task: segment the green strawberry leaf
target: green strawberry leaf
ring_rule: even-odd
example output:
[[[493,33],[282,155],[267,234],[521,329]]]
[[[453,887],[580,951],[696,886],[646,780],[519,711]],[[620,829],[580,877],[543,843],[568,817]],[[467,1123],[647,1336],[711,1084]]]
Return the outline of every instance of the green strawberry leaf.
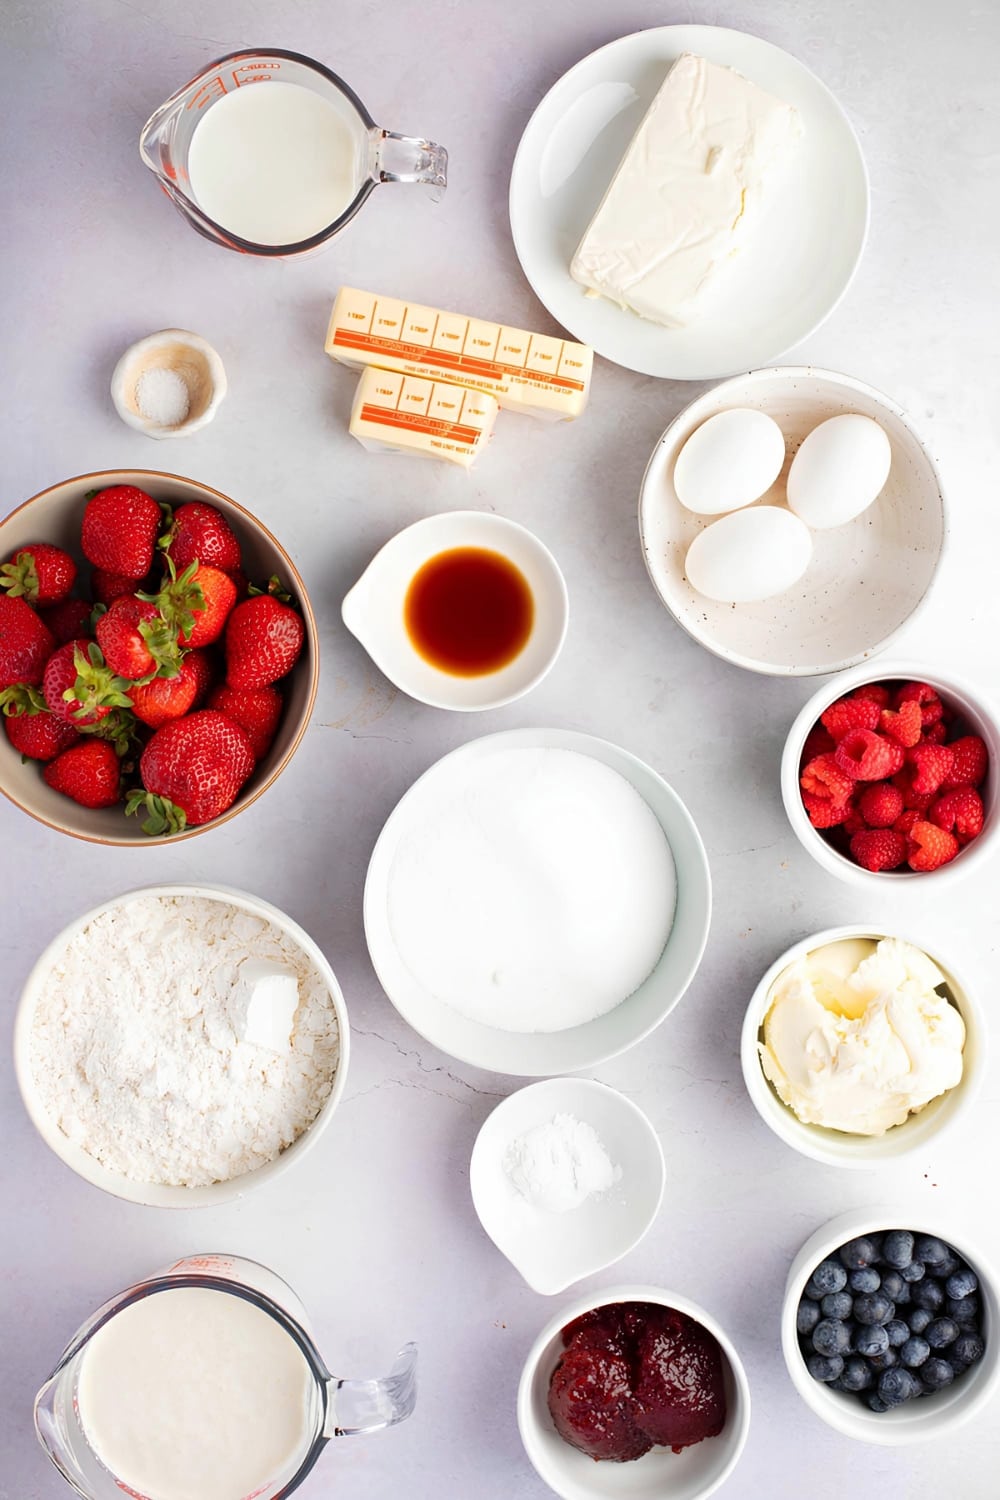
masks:
[[[37,599],[39,591],[39,578],[33,554],[29,551],[22,551],[18,557],[0,567],[0,588],[7,589],[10,598],[23,597],[31,604]]]
[[[23,715],[32,715],[49,710],[41,691],[36,687],[17,683],[0,692],[0,706],[5,717],[19,717]]]
[[[141,808],[147,811],[148,815],[142,826],[144,832],[153,837],[165,834],[178,834],[186,828],[186,816],[182,809],[170,800],[144,790],[132,790],[127,797],[125,807],[126,815],[135,815]]]
[[[268,594],[294,609],[298,609],[299,605],[292,594],[285,587],[277,574],[271,576],[264,586],[259,586],[251,582],[248,586],[248,596],[252,597]]]

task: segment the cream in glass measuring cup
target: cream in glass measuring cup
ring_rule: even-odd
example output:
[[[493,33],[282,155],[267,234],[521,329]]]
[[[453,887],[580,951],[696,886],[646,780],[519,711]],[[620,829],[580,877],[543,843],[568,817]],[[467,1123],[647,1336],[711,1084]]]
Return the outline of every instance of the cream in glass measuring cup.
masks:
[[[77,1334],[35,1401],[36,1430],[53,1463],[80,1494],[93,1500],[119,1500],[122,1491],[150,1500],[265,1500],[290,1493],[305,1477],[331,1437],[383,1429],[405,1419],[413,1411],[415,1348],[408,1344],[386,1380],[342,1380],[329,1374],[307,1331],[305,1310],[290,1288],[268,1269],[234,1256],[193,1256],[125,1291],[101,1308]]]
[[[379,128],[355,93],[333,72],[301,54],[276,49],[242,51],[215,61],[156,111],[141,132],[139,153],[189,222],[201,233],[223,245],[252,254],[287,256],[318,248],[348,223],[377,185],[384,182],[422,182],[441,192],[446,185],[447,151],[431,142]]]

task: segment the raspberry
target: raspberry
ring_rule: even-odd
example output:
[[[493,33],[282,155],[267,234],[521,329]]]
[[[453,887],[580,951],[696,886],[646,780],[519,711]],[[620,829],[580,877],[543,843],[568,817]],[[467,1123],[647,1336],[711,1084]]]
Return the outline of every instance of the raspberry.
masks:
[[[904,751],[899,744],[868,729],[857,728],[847,731],[840,740],[835,751],[835,761],[842,771],[858,780],[878,781],[889,778],[904,765]],[[874,710],[878,705],[871,705]]]
[[[907,838],[907,861],[912,870],[924,873],[932,872],[954,858],[959,850],[959,843],[952,834],[928,821],[922,820],[915,823]]]
[[[915,746],[907,754],[907,760],[913,769],[911,785],[916,794],[936,793],[941,787],[953,765],[954,755],[949,746],[924,743]]]
[[[908,749],[920,741],[922,729],[922,720],[920,705],[910,699],[903,703],[898,712],[887,708],[881,712],[879,724],[881,731]]]
[[[832,752],[836,743],[828,731],[822,724],[817,722],[807,736],[803,746],[801,761],[803,767],[816,757]]]
[[[891,699],[889,689],[881,683],[872,683],[863,685],[850,696],[856,700],[864,700],[876,703],[882,710],[889,706]]]
[[[953,756],[952,764],[942,783],[945,790],[966,785],[979,786],[988,771],[989,759],[987,748],[981,737],[974,735],[968,735],[955,740],[949,746]]]
[[[923,811],[915,808],[907,808],[895,822],[893,826],[896,831],[907,837],[911,832],[916,823],[923,820]]]
[[[942,719],[944,715],[944,707],[935,689],[925,683],[910,682],[904,685],[896,694],[896,706],[898,710],[904,702],[913,701],[920,705],[923,725],[926,728]]]
[[[867,831],[868,826],[863,816],[857,807],[852,807],[842,825],[843,831],[849,838],[860,832]]]
[[[916,769],[911,765],[907,765],[893,777],[892,782],[902,793],[905,809],[917,809],[922,817],[938,794],[937,792],[917,793],[913,788],[913,777]]]
[[[800,776],[800,784],[803,790],[814,796],[837,804],[846,802],[853,790],[853,778],[842,770],[831,753],[813,758],[803,769]]]
[[[900,790],[888,782],[880,782],[866,787],[859,798],[858,809],[869,828],[887,828],[894,825],[904,810],[903,796]]]
[[[817,829],[831,828],[843,823],[851,811],[851,806],[847,801],[835,802],[825,797],[817,796],[807,791],[802,794],[803,803],[812,826]]]
[[[871,701],[857,698],[841,698],[829,706],[821,716],[821,723],[825,726],[836,741],[840,741],[851,730],[873,730],[878,726],[880,713],[879,705]]]
[[[892,829],[885,828],[858,832],[851,838],[850,851],[856,863],[871,873],[895,869],[905,860],[907,851],[907,841],[901,834]]]
[[[923,732],[921,736],[921,741],[937,744],[942,744],[946,742],[948,732],[944,721],[938,721]]]
[[[978,793],[972,787],[961,787],[949,791],[931,805],[928,815],[929,821],[955,835],[960,846],[964,846],[978,836],[982,830],[984,819],[983,803]]]

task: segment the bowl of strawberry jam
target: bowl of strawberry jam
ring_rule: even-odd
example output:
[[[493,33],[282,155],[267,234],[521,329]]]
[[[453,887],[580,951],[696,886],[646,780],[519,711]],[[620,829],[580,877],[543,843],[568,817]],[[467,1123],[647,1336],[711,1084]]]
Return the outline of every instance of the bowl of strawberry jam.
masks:
[[[678,1294],[647,1286],[625,1286],[599,1292],[570,1303],[544,1327],[527,1357],[518,1392],[518,1425],[528,1457],[544,1482],[565,1500],[600,1500],[627,1495],[630,1500],[703,1500],[721,1485],[737,1463],[749,1432],[750,1390],[740,1357],[725,1333],[706,1311]]]

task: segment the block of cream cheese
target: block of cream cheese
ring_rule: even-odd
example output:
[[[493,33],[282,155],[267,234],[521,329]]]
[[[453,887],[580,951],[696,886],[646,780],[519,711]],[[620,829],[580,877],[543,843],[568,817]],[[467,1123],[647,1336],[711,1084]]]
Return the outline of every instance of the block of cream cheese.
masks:
[[[238,1039],[277,1054],[288,1053],[295,1014],[299,1002],[298,981],[293,969],[271,960],[246,958],[239,965],[237,981],[229,998],[229,1017]]]
[[[604,296],[650,320],[672,328],[688,324],[717,272],[738,248],[760,205],[765,178],[790,153],[802,132],[798,112],[754,85],[734,70],[685,53],[674,63],[628,148],[572,260],[570,275],[593,295]]]
[[[490,438],[498,411],[497,401],[486,394],[441,381],[434,381],[370,367],[362,372],[351,414],[349,432],[369,449],[383,448],[470,467]]]
[[[594,350],[582,344],[344,287],[335,299],[325,344],[326,351],[334,360],[356,368],[374,367],[434,380],[439,379],[491,395],[501,406],[548,419],[572,419],[580,415],[587,402]]]

